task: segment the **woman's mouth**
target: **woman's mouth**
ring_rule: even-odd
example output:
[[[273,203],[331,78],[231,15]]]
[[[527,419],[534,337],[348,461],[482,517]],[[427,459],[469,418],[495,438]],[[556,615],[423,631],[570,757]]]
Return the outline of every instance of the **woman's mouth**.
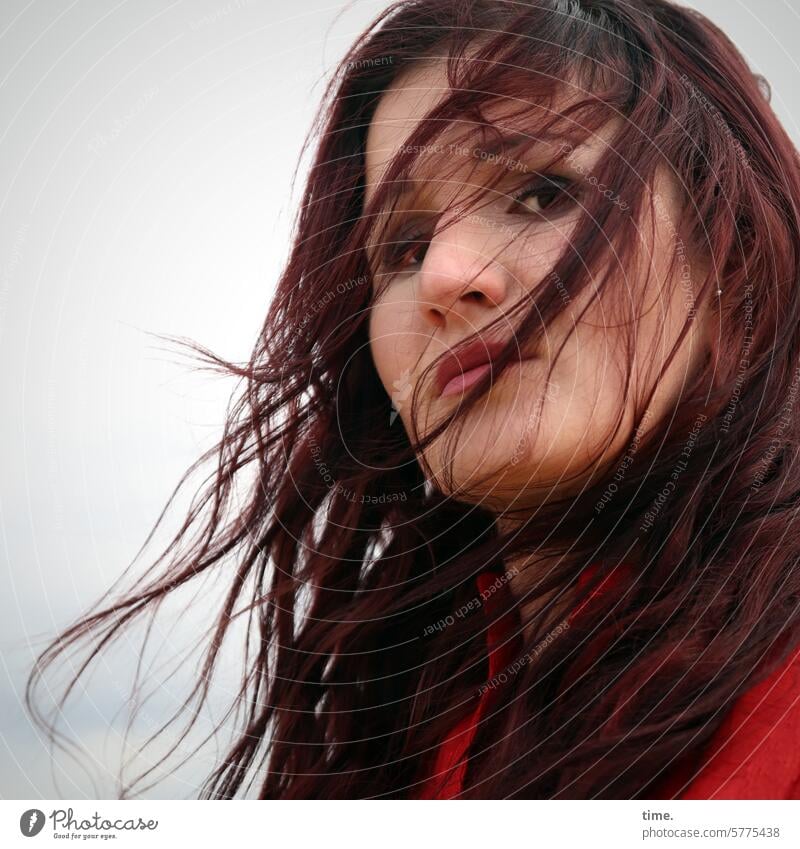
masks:
[[[491,361],[496,358],[507,345],[499,341],[487,342],[479,338],[466,345],[461,345],[449,351],[437,370],[437,383],[440,396],[450,395],[460,391],[480,378],[490,366]],[[468,378],[471,382],[465,383]],[[469,373],[478,372],[474,375]]]
[[[488,362],[468,370],[450,379],[444,387],[440,395],[442,397],[460,393],[464,391],[477,382],[492,368]]]
[[[470,369],[464,373],[452,378],[446,385],[439,396],[443,397],[462,393],[481,379],[491,368],[491,364],[487,363],[480,366]],[[525,358],[520,360],[512,361],[512,364],[517,365],[528,362],[531,358]]]

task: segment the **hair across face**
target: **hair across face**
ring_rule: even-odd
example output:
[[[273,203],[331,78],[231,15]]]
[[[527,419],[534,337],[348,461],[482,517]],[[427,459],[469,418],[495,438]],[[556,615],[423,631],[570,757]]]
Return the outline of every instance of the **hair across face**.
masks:
[[[483,111],[493,123],[476,122],[468,115],[458,116],[426,144],[411,148],[406,139],[449,93],[446,60],[423,61],[402,73],[382,96],[370,124],[365,151],[366,205],[395,154],[412,150],[418,156],[414,179],[393,181],[392,186],[406,188],[401,202],[376,215],[381,240],[371,246],[375,299],[370,312],[369,335],[374,365],[410,436],[431,431],[461,407],[463,390],[442,394],[436,367],[463,342],[508,342],[514,347],[512,364],[500,374],[489,373],[490,388],[465,418],[455,444],[445,433],[424,449],[424,460],[434,482],[451,493],[496,509],[531,506],[547,495],[574,492],[621,451],[644,400],[652,393],[642,418],[650,428],[680,401],[682,390],[708,352],[711,310],[698,296],[708,270],[706,257],[688,257],[678,230],[686,203],[679,177],[663,162],[648,189],[655,206],[633,224],[639,243],[638,266],[626,267],[611,235],[598,233],[612,248],[609,278],[601,289],[597,278],[573,295],[553,268],[561,255],[573,249],[572,234],[591,194],[626,209],[629,204],[595,176],[599,159],[613,155],[621,118],[611,118],[576,147],[566,139],[540,140],[535,133],[568,102],[589,94],[569,84],[550,110],[516,97],[510,119],[507,99],[499,98]],[[533,345],[516,340],[521,306],[529,310],[536,289],[561,299],[564,308],[550,325],[543,324],[535,305],[527,319],[539,333]],[[490,155],[481,141],[495,131],[507,142]],[[675,346],[679,348],[664,376],[657,379]],[[419,383],[418,408],[408,401]],[[617,154],[614,168],[631,167]],[[539,170],[556,155],[559,161],[546,171]],[[676,267],[675,256],[682,249],[684,261]]]

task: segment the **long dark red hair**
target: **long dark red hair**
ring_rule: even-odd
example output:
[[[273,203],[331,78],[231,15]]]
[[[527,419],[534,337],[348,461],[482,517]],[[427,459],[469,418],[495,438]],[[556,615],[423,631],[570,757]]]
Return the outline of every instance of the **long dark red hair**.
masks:
[[[250,361],[242,366],[204,352],[212,364],[241,379],[221,440],[191,471],[214,464],[178,534],[133,590],[86,615],[43,652],[29,682],[28,704],[41,723],[34,688],[44,669],[80,640],[94,646],[79,674],[129,624],[178,588],[212,572],[229,586],[187,706],[202,703],[235,621],[243,666],[235,738],[201,790],[204,797],[320,798],[413,797],[449,729],[469,711],[486,673],[486,620],[474,612],[475,574],[544,549],[554,560],[526,597],[550,599],[525,626],[529,649],[547,640],[540,662],[520,664],[477,729],[464,797],[644,798],[664,771],[710,738],[735,697],[778,664],[798,641],[800,535],[792,525],[799,503],[797,386],[800,381],[800,183],[796,151],[769,106],[769,92],[725,35],[702,15],[663,0],[538,0],[534,3],[493,0],[402,0],[386,10],[354,44],[330,84],[312,137],[317,149],[294,230],[292,250]],[[432,485],[420,451],[436,434],[407,434],[370,358],[369,307],[378,289],[366,247],[392,244],[389,195],[447,128],[464,127],[465,144],[492,128],[483,107],[497,102],[513,106],[518,125],[533,102],[545,107],[569,80],[579,98],[545,125],[537,119],[535,137],[576,142],[614,116],[622,128],[593,171],[625,204],[593,191],[553,273],[571,299],[588,285],[612,287],[637,261],[637,235],[656,168],[666,162],[684,192],[677,245],[710,263],[696,303],[714,310],[713,349],[666,416],[602,475],[568,500],[547,499],[516,531],[502,533],[486,504]],[[364,137],[384,89],[422,57],[447,57],[451,91],[394,158],[368,208],[365,204]],[[541,335],[566,306],[562,289],[536,286],[515,326],[519,342]],[[618,579],[576,626],[550,638],[552,598],[579,603],[614,569]],[[590,584],[576,588],[576,578],[589,562],[600,566]],[[459,416],[486,390],[485,380],[472,390]],[[438,431],[457,432],[456,416]],[[501,580],[502,603],[515,601]]]

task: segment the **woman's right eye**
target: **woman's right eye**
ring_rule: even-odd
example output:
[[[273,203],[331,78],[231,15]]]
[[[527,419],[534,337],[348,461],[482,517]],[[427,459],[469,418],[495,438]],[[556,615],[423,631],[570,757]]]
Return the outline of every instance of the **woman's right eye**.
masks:
[[[381,266],[387,269],[397,271],[406,270],[417,264],[421,264],[428,249],[429,239],[424,232],[416,232],[407,237],[403,237],[394,242],[389,243],[384,250]]]

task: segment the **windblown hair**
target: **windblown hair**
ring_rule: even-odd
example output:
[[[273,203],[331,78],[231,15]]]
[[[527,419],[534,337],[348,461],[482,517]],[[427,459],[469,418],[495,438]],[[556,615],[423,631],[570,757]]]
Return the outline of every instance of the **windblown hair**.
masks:
[[[711,737],[736,697],[775,668],[799,641],[800,538],[793,524],[800,500],[798,385],[800,378],[800,181],[796,151],[769,106],[769,90],[723,33],[702,15],[663,0],[473,0],[400,0],[378,17],[347,54],[330,84],[309,141],[317,146],[293,235],[293,247],[250,361],[244,366],[202,353],[240,381],[221,440],[187,472],[215,463],[179,531],[135,590],[84,616],[43,652],[29,682],[28,703],[35,716],[36,682],[51,663],[84,639],[95,645],[78,676],[113,638],[177,588],[215,571],[229,587],[187,707],[202,704],[232,622],[246,616],[242,682],[234,703],[242,718],[232,745],[201,789],[202,797],[319,798],[414,797],[451,726],[473,709],[476,690],[486,678],[486,620],[472,612],[475,574],[540,551],[560,554],[525,599],[550,599],[525,626],[530,648],[547,639],[554,599],[580,604],[611,571],[618,578],[575,626],[549,642],[540,662],[521,665],[481,723],[473,743],[463,798],[646,798],[655,781]],[[396,242],[390,203],[393,187],[423,170],[447,131],[477,149],[493,137],[486,106],[504,106],[503,120],[538,140],[577,143],[613,117],[621,127],[592,172],[624,205],[599,192],[588,192],[568,246],[551,269],[572,300],[589,285],[607,289],[640,274],[638,243],[657,167],[665,163],[681,187],[683,206],[674,256],[706,256],[711,270],[687,316],[685,334],[702,302],[714,307],[713,349],[666,416],[575,497],[547,500],[515,532],[502,532],[483,500],[434,484],[421,456],[431,439],[450,434],[488,387],[487,378],[471,389],[456,415],[428,434],[406,432],[369,353],[368,318],[381,282],[367,248],[383,251]],[[393,158],[369,207],[365,205],[365,138],[377,104],[387,87],[423,58],[447,58],[450,89]],[[566,307],[562,292],[541,284],[519,308],[513,345],[539,338]],[[600,565],[592,581],[577,587],[577,576],[588,563]],[[504,193],[514,169],[496,169]],[[638,399],[633,441],[648,399]],[[547,111],[566,90],[569,108]],[[501,604],[515,603],[504,584]]]

